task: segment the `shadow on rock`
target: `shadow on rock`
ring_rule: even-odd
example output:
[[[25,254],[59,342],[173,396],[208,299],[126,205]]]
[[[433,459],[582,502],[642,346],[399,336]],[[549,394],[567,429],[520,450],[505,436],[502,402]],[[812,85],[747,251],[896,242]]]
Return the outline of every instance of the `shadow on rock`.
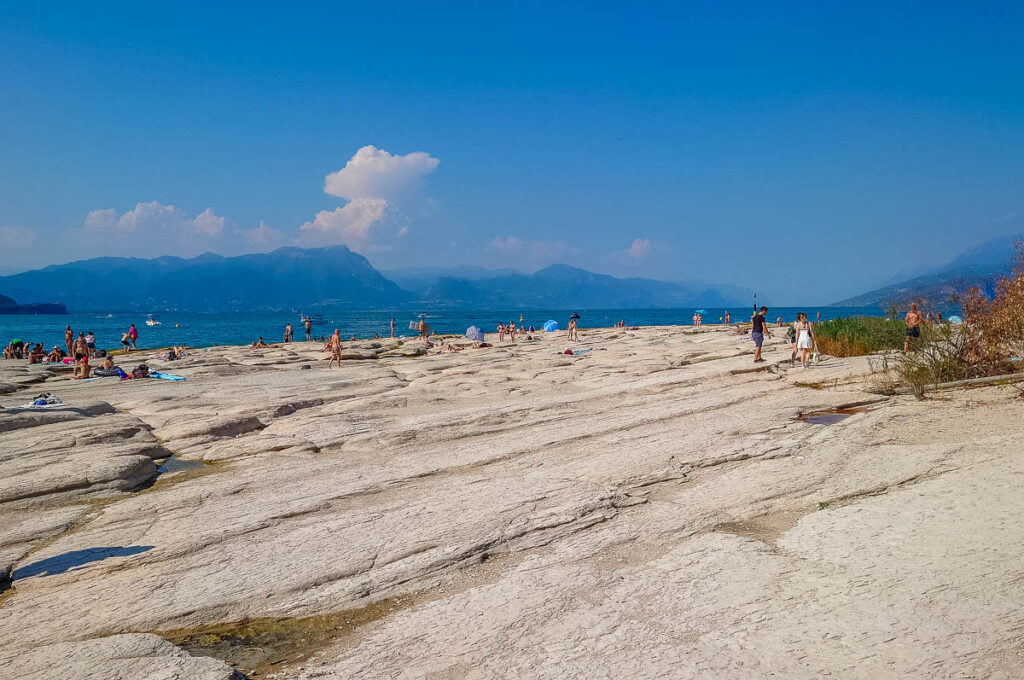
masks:
[[[129,546],[125,547],[100,547],[73,551],[41,560],[15,570],[12,576],[12,581],[35,576],[52,575],[60,574],[90,563],[104,560],[108,558],[134,555],[151,550],[154,546]]]

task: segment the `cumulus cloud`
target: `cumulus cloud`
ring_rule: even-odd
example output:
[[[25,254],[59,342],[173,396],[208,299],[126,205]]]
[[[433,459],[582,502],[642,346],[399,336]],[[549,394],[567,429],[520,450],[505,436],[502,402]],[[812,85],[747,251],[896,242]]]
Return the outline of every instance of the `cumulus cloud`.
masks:
[[[271,228],[261,220],[259,226],[254,229],[240,231],[241,235],[250,246],[260,252],[267,252],[278,248],[286,244],[289,239],[285,234],[278,230]]]
[[[85,219],[85,228],[102,231],[127,232],[159,231],[175,229],[207,236],[218,236],[223,230],[226,220],[218,216],[209,208],[194,218],[190,218],[173,205],[164,205],[157,201],[140,202],[131,210],[118,216],[116,209],[102,209],[89,212]]]
[[[404,155],[391,154],[370,144],[359,149],[341,170],[328,174],[325,179],[324,190],[327,194],[351,200],[366,198],[381,198],[392,201],[396,195],[414,186],[420,178],[435,170],[441,161],[424,152],[414,152]]]
[[[625,252],[627,256],[635,260],[641,260],[647,257],[651,250],[651,243],[649,239],[636,238]]]
[[[212,235],[219,235],[223,230],[226,222],[225,218],[215,215],[211,209],[207,208],[195,218],[192,222],[193,229],[199,234]]]
[[[380,198],[358,198],[350,201],[344,206],[331,211],[322,211],[315,216],[314,220],[301,225],[298,242],[303,245],[314,246],[336,245],[343,244],[354,250],[362,250],[367,244],[371,227],[383,218],[388,207],[387,201]]]

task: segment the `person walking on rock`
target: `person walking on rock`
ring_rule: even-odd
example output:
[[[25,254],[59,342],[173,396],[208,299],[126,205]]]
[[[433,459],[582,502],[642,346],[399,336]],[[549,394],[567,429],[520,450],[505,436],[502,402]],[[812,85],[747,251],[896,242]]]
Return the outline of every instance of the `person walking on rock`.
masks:
[[[128,333],[131,343],[132,350],[137,349],[137,340],[139,336],[138,332],[134,324],[130,324],[130,328]]]
[[[70,358],[74,356],[73,349],[74,339],[74,335],[71,327],[67,324],[65,332],[65,344],[67,348],[67,354]]]
[[[283,342],[288,343],[293,342],[293,329],[291,323],[287,323],[285,328]]]
[[[304,320],[305,338],[308,343],[312,338],[311,334],[312,322],[308,317]]]
[[[331,356],[328,368],[332,368],[335,361],[337,361],[338,368],[340,368],[341,356],[341,348],[340,329],[335,329],[329,340],[327,346],[323,349],[331,351]]]
[[[800,351],[802,368],[806,369],[808,360],[814,347],[815,340],[812,326],[809,322],[806,314],[800,313],[794,326],[796,333],[796,347]]]
[[[762,346],[766,335],[770,338],[770,333],[766,324],[766,314],[768,310],[766,306],[762,306],[757,314],[752,317],[752,325],[751,336],[755,344],[755,355],[754,362],[758,363],[765,361],[762,357]]]

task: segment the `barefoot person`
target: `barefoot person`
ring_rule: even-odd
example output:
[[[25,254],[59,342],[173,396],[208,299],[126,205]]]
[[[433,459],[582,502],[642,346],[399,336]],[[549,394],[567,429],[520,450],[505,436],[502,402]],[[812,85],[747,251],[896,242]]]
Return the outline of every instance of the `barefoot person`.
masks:
[[[390,322],[390,337],[393,338],[395,337],[395,319],[391,317]]]
[[[89,358],[96,358],[97,355],[95,345],[95,337],[92,331],[89,331],[85,337]]]
[[[920,336],[920,327],[923,318],[919,311],[916,303],[911,303],[910,308],[905,317],[906,330],[905,337],[904,352],[908,352],[911,339],[917,340]]]
[[[330,350],[331,356],[328,368],[332,368],[335,361],[337,361],[338,368],[340,369],[341,355],[341,348],[340,329],[335,329],[327,344],[324,349],[326,350]]]
[[[67,350],[68,356],[74,356],[73,351],[74,335],[70,325],[67,325],[65,332],[65,343]]]
[[[293,330],[292,326],[290,322],[288,322],[285,328],[283,342],[289,343],[293,341]]]
[[[312,338],[311,334],[312,324],[311,319],[307,317],[304,321],[305,337],[306,341],[310,341]]]
[[[729,311],[727,310],[725,313],[724,318],[725,324],[728,328],[731,324],[731,316]]]
[[[765,336],[771,338],[766,322],[766,314],[768,310],[766,306],[762,306],[757,314],[752,317],[752,325],[751,336],[755,344],[755,355],[754,362],[762,362],[765,360],[761,357],[762,351],[762,347]]]
[[[810,356],[814,346],[814,338],[812,325],[809,322],[806,314],[802,313],[798,315],[798,320],[795,325],[797,341],[796,345],[801,355],[801,363],[803,368],[807,369],[807,361]]]
[[[85,379],[90,377],[91,367],[88,362],[89,358],[87,354],[81,356],[81,357],[76,364],[73,374],[73,379]]]
[[[419,337],[424,340],[425,343],[429,343],[428,332],[428,327],[425,321],[424,315],[421,315],[419,319],[418,326]],[[340,368],[340,362],[339,365]]]
[[[131,346],[133,350],[137,349],[136,345],[139,335],[137,330],[134,325],[135,324],[130,324],[130,328],[128,332],[128,335],[131,341]]]

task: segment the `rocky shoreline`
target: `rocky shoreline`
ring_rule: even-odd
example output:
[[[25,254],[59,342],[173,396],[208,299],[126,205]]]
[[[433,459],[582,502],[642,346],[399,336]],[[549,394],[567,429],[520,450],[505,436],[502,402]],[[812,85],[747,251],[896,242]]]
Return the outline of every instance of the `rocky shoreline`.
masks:
[[[867,359],[829,360],[809,370],[789,369],[783,338],[768,345],[768,364],[752,365],[749,343],[715,327],[697,331],[675,327],[584,331],[581,356],[564,355],[564,332],[529,343],[441,353],[393,340],[347,342],[341,369],[330,369],[318,343],[200,349],[165,369],[188,379],[72,382],[62,369],[0,361],[0,478],[0,677],[186,678],[521,677],[815,678],[820,677],[1014,677],[1022,662],[1020,640],[1024,531],[1017,520],[1024,405],[1010,387],[949,392],[927,402],[873,395]],[[65,405],[42,410],[10,408],[44,391],[58,395]],[[853,405],[822,425],[801,416]],[[158,362],[142,351],[121,363]]]

